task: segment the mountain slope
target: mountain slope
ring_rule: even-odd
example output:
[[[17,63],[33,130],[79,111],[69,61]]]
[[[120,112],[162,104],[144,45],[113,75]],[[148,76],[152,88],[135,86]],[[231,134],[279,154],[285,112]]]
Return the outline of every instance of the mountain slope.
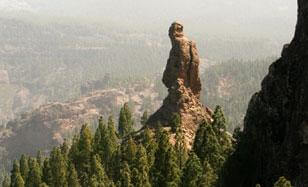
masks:
[[[308,2],[304,0],[298,0],[298,20],[294,38],[290,44],[284,47],[281,58],[279,59],[270,66],[268,75],[263,79],[261,91],[255,94],[252,98],[249,105],[245,119],[243,132],[240,136],[237,149],[231,158],[229,164],[229,172],[226,176],[225,185],[232,184],[245,187],[252,186],[259,183],[263,186],[271,186],[280,176],[284,176],[292,181],[292,185],[296,187],[308,186],[308,141],[307,137],[308,119],[308,65],[307,61],[308,57],[308,29],[307,24]]]
[[[139,128],[139,120],[143,112],[146,110],[150,112],[158,108],[160,101],[158,98],[158,94],[153,90],[153,85],[150,85],[141,89],[140,87],[131,85],[129,89],[108,89],[101,91],[97,91],[82,97],[72,102],[61,103],[57,102],[43,105],[31,112],[25,113],[8,123],[6,129],[1,130],[0,137],[1,149],[0,156],[1,162],[10,165],[11,161],[18,158],[21,153],[32,155],[41,150],[44,152],[49,152],[51,147],[59,145],[66,139],[70,139],[80,128],[84,123],[95,125],[99,116],[104,116],[105,120],[109,115],[113,115],[117,118],[120,107],[127,102],[131,105],[134,115],[136,127],[134,128]],[[150,105],[146,105],[147,102],[152,104]]]

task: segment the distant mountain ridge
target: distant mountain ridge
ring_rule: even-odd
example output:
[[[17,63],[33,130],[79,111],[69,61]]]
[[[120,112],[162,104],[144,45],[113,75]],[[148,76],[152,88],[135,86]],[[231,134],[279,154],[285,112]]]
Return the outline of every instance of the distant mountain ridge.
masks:
[[[120,1],[102,0],[92,0],[88,1],[80,0],[67,0],[63,1],[59,0],[47,0],[43,1],[35,0],[13,0],[15,1],[2,0],[2,7],[11,8],[11,17],[15,12],[17,18],[27,17],[20,12],[24,11],[31,12],[35,15],[32,19],[45,17],[61,19],[70,18],[78,20],[82,20],[100,22],[107,22],[132,28],[138,30],[145,30],[149,31],[156,30],[163,30],[165,25],[176,19],[181,20],[192,29],[191,31],[197,30],[208,33],[213,34],[217,33],[221,34],[255,36],[275,37],[278,34],[288,39],[291,37],[285,32],[280,32],[280,30],[287,30],[291,34],[291,28],[295,23],[296,16],[295,12],[296,6],[296,2],[285,0],[280,1],[274,0],[270,1],[262,0],[256,1],[234,0],[230,1],[220,0],[197,0],[190,2],[182,0],[156,1],[144,1],[138,0],[132,1],[118,0]],[[275,28],[279,28],[275,35],[271,34],[269,31]],[[224,12],[224,14],[220,14],[216,12]],[[2,16],[8,16],[6,13]]]
[[[128,30],[120,30],[121,27],[106,27],[102,24],[95,25],[80,23],[38,23],[12,18],[0,18],[0,71],[6,73],[10,82],[6,84],[1,83],[4,90],[0,94],[7,102],[0,101],[0,105],[3,109],[0,113],[0,120],[5,119],[9,116],[14,116],[15,108],[21,108],[17,111],[35,108],[39,105],[51,101],[65,101],[80,97],[82,87],[90,81],[103,80],[106,74],[119,80],[128,79],[132,76],[140,78],[154,75],[163,69],[165,60],[168,56],[169,43],[167,38],[155,31],[149,33],[141,31]],[[230,58],[243,59],[261,58],[275,55],[281,52],[277,49],[280,42],[263,38],[253,38],[237,37],[237,38],[210,36],[198,34],[194,39],[200,47],[200,56],[204,61],[200,66],[207,65],[208,61],[219,62]],[[13,100],[20,101],[19,94],[24,93],[23,102],[13,103]],[[35,103],[32,107],[25,103]],[[22,107],[17,103],[24,103]]]

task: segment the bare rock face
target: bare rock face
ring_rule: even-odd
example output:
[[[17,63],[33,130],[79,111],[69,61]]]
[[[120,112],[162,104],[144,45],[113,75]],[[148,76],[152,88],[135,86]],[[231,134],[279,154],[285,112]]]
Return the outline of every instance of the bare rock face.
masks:
[[[284,46],[282,53],[282,57],[275,62],[270,66],[268,75],[263,79],[261,91],[255,94],[251,99],[244,122],[244,130],[237,149],[231,158],[228,166],[230,171],[224,182],[224,186],[232,185],[245,187],[254,186],[258,183],[262,186],[273,186],[273,184],[280,176],[284,176],[292,182],[292,186],[299,187],[303,187],[308,186],[308,0],[298,0],[298,20],[294,38],[290,44]]]
[[[171,119],[175,112],[181,116],[181,127],[185,133],[188,143],[191,144],[198,124],[205,120],[211,121],[211,111],[202,105],[200,101],[201,82],[199,75],[199,70],[200,60],[196,46],[196,44],[184,36],[182,23],[174,22],[169,29],[169,36],[171,40],[172,47],[163,76],[162,80],[164,84],[168,89],[168,95],[164,100],[163,104],[160,109],[149,118],[148,122],[149,126],[155,127],[159,124],[164,127],[168,127]]]
[[[166,68],[163,75],[163,82],[168,89],[172,89],[172,86],[178,85],[178,80],[182,80],[185,87],[190,89],[194,96],[199,99],[200,95],[201,87],[201,83],[199,75],[199,68],[200,60],[196,46],[196,44],[184,36],[183,31],[183,26],[178,22],[174,22],[169,29],[169,36],[171,40],[172,46]]]

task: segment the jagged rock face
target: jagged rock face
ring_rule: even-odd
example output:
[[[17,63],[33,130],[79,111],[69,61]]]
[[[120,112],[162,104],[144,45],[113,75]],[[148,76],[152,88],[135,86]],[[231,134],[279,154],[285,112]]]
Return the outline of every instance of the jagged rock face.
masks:
[[[262,90],[254,95],[251,100],[248,108],[244,123],[244,132],[238,148],[229,162],[240,164],[235,164],[225,182],[225,186],[229,186],[226,184],[234,184],[234,186],[255,186],[256,182],[266,187],[271,186],[280,176],[284,176],[291,181],[293,186],[300,187],[308,186],[308,0],[298,0],[298,21],[294,38],[292,42],[284,47],[281,58],[275,62],[270,66],[268,75],[265,77],[262,83]]]
[[[200,60],[196,46],[196,44],[184,36],[182,23],[174,22],[169,29],[169,36],[171,40],[172,47],[163,76],[163,82],[168,89],[168,95],[165,99],[161,108],[149,118],[148,123],[150,126],[154,127],[158,124],[167,127],[174,112],[175,113],[179,114],[181,118],[181,126],[185,133],[188,144],[191,144],[198,124],[204,119],[209,120],[211,119],[210,110],[202,105],[200,101],[201,82],[199,75],[199,70]]]
[[[167,88],[172,89],[172,85],[173,86],[177,85],[178,78],[184,81],[184,86],[190,89],[195,96],[199,99],[200,95],[201,87],[201,83],[199,75],[199,68],[200,60],[197,49],[195,43],[186,38],[183,33],[183,27],[179,22],[174,22],[169,29],[169,36],[171,40],[172,46],[166,68],[163,75],[163,82]]]

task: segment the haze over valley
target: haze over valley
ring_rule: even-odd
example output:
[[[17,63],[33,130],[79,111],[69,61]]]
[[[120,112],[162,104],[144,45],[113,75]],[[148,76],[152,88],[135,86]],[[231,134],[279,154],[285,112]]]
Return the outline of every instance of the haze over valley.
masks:
[[[226,128],[231,134],[236,128],[243,128],[244,118],[252,95],[261,89],[261,82],[268,72],[269,65],[281,56],[283,46],[292,40],[297,18],[297,2],[288,0],[255,1],[239,0],[196,0],[192,1],[178,0],[158,1],[130,0],[0,0],[0,163],[0,170],[9,171],[14,159],[19,159],[22,154],[34,155],[40,149],[46,157],[54,146],[58,146],[66,140],[71,140],[79,131],[83,124],[88,123],[93,133],[98,125],[98,120],[101,115],[106,119],[112,114],[117,128],[121,108],[127,103],[131,109],[136,131],[143,127],[142,116],[146,110],[150,116],[161,106],[168,93],[161,80],[172,47],[168,35],[168,27],[177,19],[184,25],[184,35],[196,42],[201,62],[200,67],[200,76],[202,87],[200,98],[204,105],[214,110],[216,105],[221,106],[228,124]],[[0,179],[4,180],[6,171]]]

